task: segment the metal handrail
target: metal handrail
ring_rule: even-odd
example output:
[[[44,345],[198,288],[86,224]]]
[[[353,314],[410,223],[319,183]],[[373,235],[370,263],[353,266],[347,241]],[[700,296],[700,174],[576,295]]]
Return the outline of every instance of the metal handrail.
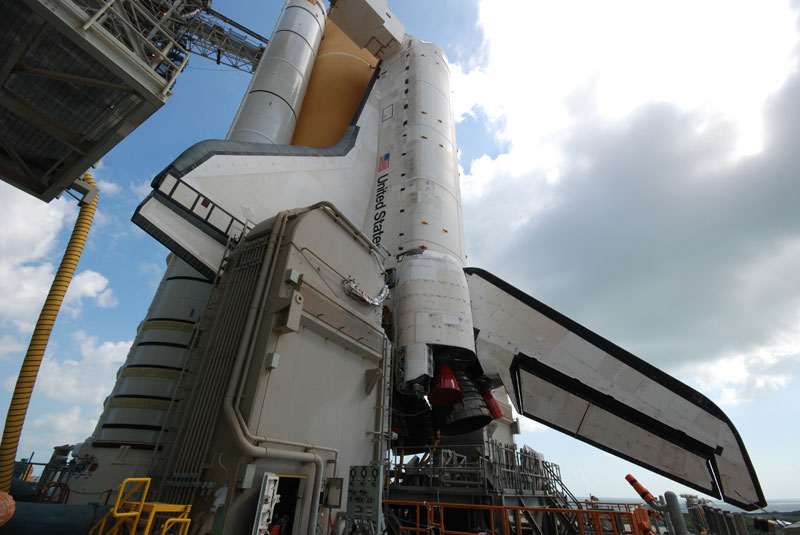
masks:
[[[564,496],[565,503],[579,503],[579,501],[566,486],[561,479],[560,474],[560,469],[558,469],[558,465],[544,461],[542,465],[549,482],[555,487],[552,490],[559,494]]]
[[[530,514],[535,513],[564,514],[577,515],[579,535],[643,535],[633,511],[592,509],[574,509],[543,507],[528,507],[501,505],[482,505],[438,502],[426,502],[399,500],[383,500],[384,504],[396,510],[406,508],[406,513],[413,511],[413,516],[406,514],[407,518],[397,517],[409,525],[399,526],[400,535],[411,534],[421,535],[430,533],[433,527],[438,535],[474,535],[479,532],[468,532],[446,529],[445,510],[452,509],[460,510],[460,517],[464,517],[464,511],[473,511],[488,515],[490,530],[501,535],[517,535],[522,533],[522,515],[525,511]],[[501,531],[495,531],[499,527]]]
[[[165,80],[163,87],[162,94],[167,95],[181,71],[185,68],[189,55],[188,51],[178,43],[176,36],[170,29],[165,27],[137,2],[126,0],[107,0],[100,8],[93,12],[87,3],[79,1],[74,2],[91,17],[82,25],[82,30],[87,31],[96,25],[106,31],[147,65],[149,69]],[[159,47],[139,28],[124,17],[117,15],[111,7],[116,3],[125,5],[151,28],[150,34],[154,34],[157,28],[164,41],[163,46]],[[144,50],[138,52],[126,44],[121,35],[114,35],[104,24],[105,18],[111,18],[116,24],[120,24],[128,30],[127,37],[132,40],[134,36],[137,45],[144,46]],[[169,54],[176,52],[180,59],[179,64],[169,58]],[[163,72],[158,71],[163,67]]]
[[[466,464],[439,464],[435,461],[416,467],[409,468],[406,463],[390,463],[390,469],[394,468],[398,474],[416,476],[429,476],[430,485],[415,485],[424,487],[433,485],[433,480],[437,478],[441,479],[445,473],[468,472],[480,478],[481,487],[490,493],[504,494],[509,492],[529,495],[550,494],[544,483],[552,480],[545,469],[545,462],[533,455],[512,446],[491,441],[487,444],[459,444],[458,448],[471,447],[486,448],[485,454]],[[566,489],[564,501],[570,498],[577,500],[560,481],[559,489]],[[472,480],[465,481],[465,486],[475,487]],[[433,448],[426,450],[429,456]],[[399,484],[399,479],[395,478],[395,484]]]

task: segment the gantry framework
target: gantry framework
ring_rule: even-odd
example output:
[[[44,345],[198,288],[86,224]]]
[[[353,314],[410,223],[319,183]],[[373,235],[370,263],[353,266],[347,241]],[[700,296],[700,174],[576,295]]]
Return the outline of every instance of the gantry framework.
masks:
[[[192,52],[246,72],[253,72],[267,43],[266,39],[212,10],[208,1],[180,0],[171,3],[145,0],[13,0],[4,4],[0,25],[0,178],[46,202],[58,196],[114,146],[163,105]]]

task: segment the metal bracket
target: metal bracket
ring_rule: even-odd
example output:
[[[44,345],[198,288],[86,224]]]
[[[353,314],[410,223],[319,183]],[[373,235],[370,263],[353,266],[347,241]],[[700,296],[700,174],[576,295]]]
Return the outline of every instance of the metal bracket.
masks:
[[[382,375],[382,369],[377,368],[366,370],[365,374],[366,378],[365,393],[366,397],[370,395]]]
[[[76,191],[82,195],[82,199],[78,199],[81,206],[91,204],[97,196],[99,190],[96,186],[92,186],[81,178],[74,181],[70,188]]]
[[[282,334],[298,331],[300,326],[300,319],[303,307],[303,296],[300,292],[293,290],[290,296],[286,298],[280,298],[276,300],[276,313],[280,314],[277,325],[272,330]]]

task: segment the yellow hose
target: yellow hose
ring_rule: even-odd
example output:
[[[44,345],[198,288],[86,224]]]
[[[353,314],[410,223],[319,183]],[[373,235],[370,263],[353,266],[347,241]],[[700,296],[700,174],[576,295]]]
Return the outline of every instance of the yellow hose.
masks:
[[[0,492],[9,492],[20,435],[40,365],[57,315],[70,282],[73,276],[79,260],[90,228],[97,204],[97,195],[91,203],[82,205],[67,247],[35,327],[27,352],[23,361],[9,408],[0,445]],[[87,172],[83,179],[92,186],[96,187],[91,175]]]
[[[425,453],[425,454],[420,462],[420,466],[425,466],[432,460],[438,446],[440,442],[440,434],[438,431],[436,434],[436,438],[433,442],[431,450]]]

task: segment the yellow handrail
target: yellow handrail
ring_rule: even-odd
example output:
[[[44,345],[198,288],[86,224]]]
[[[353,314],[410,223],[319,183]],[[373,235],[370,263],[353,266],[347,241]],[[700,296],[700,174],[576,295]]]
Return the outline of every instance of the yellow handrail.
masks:
[[[96,523],[89,531],[89,535],[122,535],[122,527],[127,527],[127,534],[141,533],[141,535],[149,535],[152,529],[157,528],[161,524],[161,534],[165,535],[174,526],[178,526],[178,535],[187,535],[190,524],[189,514],[191,510],[191,505],[180,505],[146,501],[151,479],[147,478],[126,478],[121,485],[113,508]],[[106,533],[106,523],[112,518],[117,519]],[[128,501],[136,494],[142,491],[137,501]],[[177,514],[177,517],[168,517],[167,514]],[[133,484],[130,490],[126,490],[129,484]]]

